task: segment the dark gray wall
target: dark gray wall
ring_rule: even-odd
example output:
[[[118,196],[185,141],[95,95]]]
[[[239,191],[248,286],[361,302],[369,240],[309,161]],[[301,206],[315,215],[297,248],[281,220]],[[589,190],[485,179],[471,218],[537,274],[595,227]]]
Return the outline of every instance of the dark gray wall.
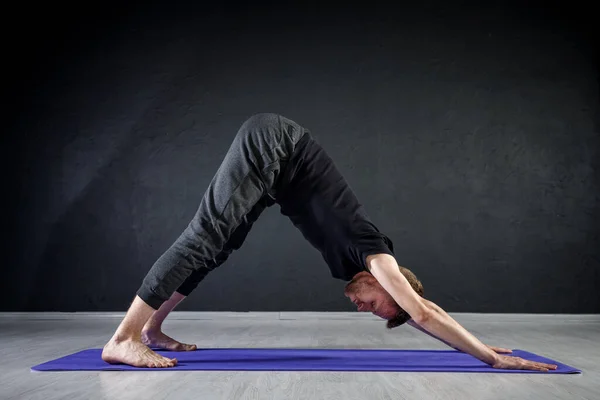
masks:
[[[277,112],[305,125],[330,153],[378,226],[394,240],[399,263],[414,270],[424,283],[426,296],[448,310],[469,312],[600,313],[599,74],[589,10],[561,5],[550,7],[448,5],[426,2],[403,8],[347,8],[203,5],[192,8],[173,3],[132,8],[91,3],[91,11],[47,7],[26,23],[31,37],[20,35],[12,40],[11,74],[6,76],[12,98],[7,105],[9,128],[3,138],[6,228],[5,233],[1,310],[124,311],[149,267],[187,225],[240,124],[255,112]],[[355,309],[342,295],[344,282],[333,280],[320,256],[274,207],[264,214],[241,249],[201,284],[180,310],[296,310],[339,311]]]

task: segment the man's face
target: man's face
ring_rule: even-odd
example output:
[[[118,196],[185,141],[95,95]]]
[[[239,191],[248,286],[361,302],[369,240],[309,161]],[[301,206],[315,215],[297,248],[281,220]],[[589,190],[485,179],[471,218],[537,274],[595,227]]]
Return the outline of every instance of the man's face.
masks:
[[[344,295],[357,305],[358,312],[370,312],[379,317],[388,320],[395,317],[399,310],[399,306],[391,296],[379,283],[372,275],[366,272],[361,272],[353,277],[353,279],[346,285]]]

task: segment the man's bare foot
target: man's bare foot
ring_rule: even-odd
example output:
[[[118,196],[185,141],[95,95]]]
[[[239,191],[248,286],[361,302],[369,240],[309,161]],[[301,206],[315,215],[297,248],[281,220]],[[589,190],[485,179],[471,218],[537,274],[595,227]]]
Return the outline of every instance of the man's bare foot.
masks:
[[[170,359],[162,356],[156,353],[140,341],[130,340],[118,341],[113,338],[103,347],[102,358],[105,362],[112,364],[117,364],[122,363],[137,367],[161,368],[172,367],[176,365],[178,361],[174,358]]]
[[[193,344],[186,344],[179,342],[163,333],[161,330],[142,330],[142,342],[149,347],[153,347],[157,348],[164,349],[171,351],[193,351],[197,349],[197,346]]]

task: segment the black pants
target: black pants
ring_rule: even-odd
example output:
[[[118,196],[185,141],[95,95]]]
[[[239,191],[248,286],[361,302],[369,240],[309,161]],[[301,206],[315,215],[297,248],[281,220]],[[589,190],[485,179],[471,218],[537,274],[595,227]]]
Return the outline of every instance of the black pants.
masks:
[[[265,208],[274,204],[280,179],[288,161],[300,139],[310,133],[293,121],[276,114],[257,114],[246,121],[239,130],[229,150],[206,191],[198,209],[188,226],[166,252],[159,257],[145,277],[137,295],[155,310],[176,291],[187,297],[208,273],[223,263],[233,251],[240,248],[252,226]]]

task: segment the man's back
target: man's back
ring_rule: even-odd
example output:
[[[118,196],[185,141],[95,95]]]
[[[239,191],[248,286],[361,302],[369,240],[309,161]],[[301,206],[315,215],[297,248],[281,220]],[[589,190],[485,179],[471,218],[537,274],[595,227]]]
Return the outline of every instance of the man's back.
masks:
[[[332,159],[307,131],[299,142],[283,173],[280,189],[277,193],[277,201],[281,207],[281,213],[289,218],[311,244],[320,251],[331,271],[333,277],[349,281],[355,274],[366,269],[365,257],[371,254],[385,253],[393,255],[393,245],[390,239],[381,233],[372,222],[351,188],[336,167]]]

